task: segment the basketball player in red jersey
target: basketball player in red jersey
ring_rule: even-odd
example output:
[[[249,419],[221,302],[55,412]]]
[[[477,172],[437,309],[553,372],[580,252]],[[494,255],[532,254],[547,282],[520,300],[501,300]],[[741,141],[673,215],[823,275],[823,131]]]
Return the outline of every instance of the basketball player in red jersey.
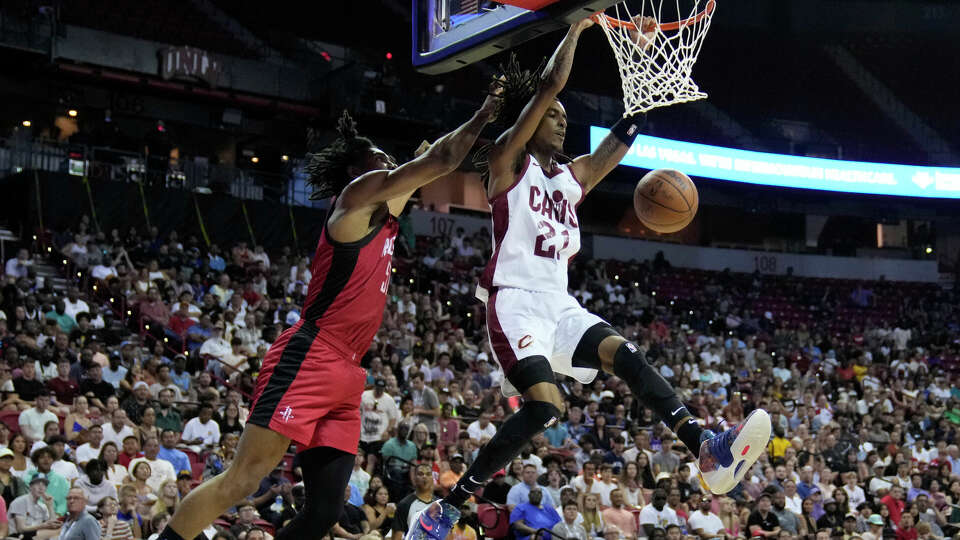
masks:
[[[485,102],[469,121],[438,140],[415,159],[397,167],[392,158],[367,139],[358,136],[352,119],[345,113],[339,124],[340,138],[324,150],[311,156],[307,168],[315,197],[335,195],[312,264],[312,276],[301,320],[279,336],[268,352],[258,378],[253,404],[233,463],[227,470],[195,489],[181,502],[168,527],[159,535],[162,540],[192,540],[228,508],[255,492],[262,480],[276,467],[293,441],[299,448],[307,499],[299,514],[277,536],[277,540],[322,538],[340,515],[343,497],[355,459],[361,429],[359,407],[366,376],[359,363],[381,323],[391,274],[391,261],[398,228],[397,217],[416,189],[456,169],[494,114],[500,90],[493,86]]]
[[[580,248],[580,232],[576,209],[586,195],[622,160],[639,131],[638,118],[628,116],[620,120],[594,152],[569,161],[561,155],[567,122],[565,111],[557,96],[567,81],[579,35],[594,23],[588,19],[573,25],[540,75],[521,71],[513,58],[504,71],[506,75],[504,96],[498,117],[507,129],[486,152],[487,185],[493,216],[494,252],[480,280],[477,297],[486,303],[487,328],[492,349],[505,374],[504,395],[524,395],[523,406],[502,425],[447,497],[421,511],[407,533],[406,540],[443,540],[459,516],[458,507],[496,471],[507,465],[530,439],[560,419],[564,402],[553,374],[568,375],[586,384],[592,382],[601,369],[626,381],[635,396],[672,429],[696,457],[703,481],[712,492],[723,493],[731,491],[766,447],[771,430],[767,412],[755,410],[741,424],[718,435],[700,426],[668,383],[634,343],[629,342],[601,318],[587,311],[567,292],[567,264]],[[635,21],[644,33],[633,39],[653,39],[657,21],[647,18]]]

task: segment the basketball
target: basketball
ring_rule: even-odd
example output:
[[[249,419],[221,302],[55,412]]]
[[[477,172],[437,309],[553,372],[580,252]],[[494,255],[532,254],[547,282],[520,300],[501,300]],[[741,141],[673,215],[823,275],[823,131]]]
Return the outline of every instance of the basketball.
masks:
[[[634,209],[641,222],[647,227],[659,233],[671,233],[679,231],[686,227],[696,215],[699,201],[696,187],[690,178],[682,172],[672,169],[656,169],[646,174],[638,183],[634,192]]]

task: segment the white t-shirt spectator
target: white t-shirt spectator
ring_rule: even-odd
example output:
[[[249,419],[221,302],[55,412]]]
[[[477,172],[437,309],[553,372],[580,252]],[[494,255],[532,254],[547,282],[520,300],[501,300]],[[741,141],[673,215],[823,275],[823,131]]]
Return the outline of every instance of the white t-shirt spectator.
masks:
[[[672,524],[680,526],[676,512],[667,505],[664,505],[663,510],[657,511],[651,503],[644,506],[641,510],[639,520],[641,526],[648,524],[665,530],[668,525]]]
[[[588,488],[582,474],[575,477],[571,480],[570,485],[576,490],[578,494],[587,494],[591,493],[599,495],[603,494],[604,487],[598,479],[594,479],[588,490]]]
[[[27,438],[33,441],[43,440],[44,426],[48,421],[58,421],[58,417],[50,410],[46,410],[41,413],[34,406],[20,413],[18,421],[21,431]]]
[[[875,391],[880,389],[882,385],[880,381],[876,376],[872,375],[867,375],[862,382],[864,388],[869,388]]]
[[[866,501],[865,492],[860,486],[856,486],[852,489],[846,484],[842,487],[848,496],[848,500],[849,512],[854,513],[858,513],[857,506]]]
[[[122,448],[122,442],[126,437],[135,435],[133,429],[127,425],[123,425],[119,431],[115,430],[112,423],[108,422],[103,424],[102,427],[103,435],[102,444],[109,442],[114,442],[118,448]]]
[[[937,450],[935,449],[918,448],[914,446],[910,448],[910,450],[913,459],[921,463],[927,464],[937,457]]]
[[[34,264],[31,258],[21,262],[17,257],[15,257],[8,260],[5,265],[5,275],[9,277],[14,276],[19,279],[27,277],[28,268]]]
[[[951,396],[951,392],[949,388],[941,387],[939,382],[931,384],[928,388],[929,392],[934,396],[940,399],[949,400]]]
[[[76,465],[70,462],[60,459],[53,462],[50,469],[67,479],[68,483],[72,484],[80,476]]]
[[[199,319],[202,314],[200,308],[193,304],[189,303],[179,302],[175,302],[171,307],[171,312],[175,313],[181,309],[181,307],[185,307],[187,312],[188,317],[196,322],[199,322]]]
[[[247,365],[248,359],[246,355],[241,352],[240,354],[233,354],[232,346],[230,351],[218,359],[228,366],[236,370],[241,369],[241,366]],[[226,374],[231,375],[235,372],[229,371],[224,370]]]
[[[408,363],[401,368],[405,379],[409,380],[409,369],[416,367],[418,371],[424,376],[424,382],[428,384],[432,382],[432,370],[428,362],[424,361],[422,364],[418,365],[412,362]]]
[[[720,355],[716,353],[711,350],[706,350],[701,352],[699,356],[705,362],[707,366],[714,365],[720,365],[721,361]]]
[[[212,356],[216,358],[221,359],[232,352],[232,349],[229,342],[221,337],[212,337],[206,340],[205,340],[200,349],[199,353],[201,356],[206,355]]]
[[[114,277],[118,275],[116,268],[112,266],[106,266],[99,264],[94,266],[91,270],[91,276],[98,280],[106,280],[111,277]]]
[[[785,496],[785,507],[792,512],[798,515],[802,515],[802,498],[796,493],[792,496]]]
[[[398,313],[402,314],[409,313],[415,316],[417,312],[417,308],[415,303],[412,300],[408,302],[403,300],[399,300],[397,305],[397,309]]]
[[[361,398],[361,416],[362,428],[360,440],[364,442],[375,442],[381,440],[388,427],[391,420],[399,422],[400,418],[399,410],[393,398],[385,392],[377,399],[374,390],[365,390]]]
[[[594,487],[593,493],[597,493],[600,498],[600,504],[603,506],[611,506],[610,493],[618,487],[615,481],[608,484],[599,479],[594,481]]]
[[[194,417],[187,422],[185,426],[181,437],[183,441],[188,441],[201,438],[204,446],[213,446],[218,444],[220,439],[220,431],[219,426],[212,418],[205,424],[201,423],[198,417]]]
[[[901,351],[905,349],[908,341],[912,338],[912,330],[908,329],[903,329],[898,327],[893,330],[892,334],[892,338],[895,344],[895,348]]]
[[[486,428],[480,428],[480,423],[478,420],[468,424],[467,431],[470,437],[478,441],[482,441],[484,437],[491,438],[496,434],[497,428],[491,423],[487,424]]]
[[[85,443],[76,449],[75,455],[77,463],[83,464],[93,459],[98,458],[103,446],[102,442],[99,448],[93,448],[89,443]]]
[[[102,368],[102,376],[103,380],[111,384],[115,389],[119,389],[119,382],[124,379],[128,371],[128,369],[122,365],[118,365],[117,370],[112,370],[109,365]]]
[[[711,512],[705,513],[699,510],[691,513],[688,522],[688,528],[692,531],[700,528],[705,534],[712,535],[719,533],[724,529],[723,523],[719,517]],[[722,534],[717,536],[723,536]]]
[[[49,380],[57,377],[58,373],[56,363],[52,362],[44,366],[39,360],[34,362],[37,380],[45,383]]]
[[[636,446],[632,446],[623,452],[623,457],[626,463],[631,462],[636,460],[639,454],[639,452],[643,451],[647,456],[648,461],[652,461],[653,452],[647,450],[641,450]]]
[[[265,269],[270,269],[270,259],[266,252],[262,251],[258,253],[254,252],[251,257],[252,261],[263,263],[262,264]]]
[[[131,476],[136,465],[137,464],[144,461],[150,465],[151,471],[151,475],[146,481],[147,485],[156,493],[159,493],[161,485],[167,480],[176,481],[176,475],[173,466],[170,462],[160,459],[151,460],[145,457],[141,457],[132,460],[128,468]]]
[[[883,477],[878,476],[871,479],[869,483],[868,488],[872,494],[876,494],[881,489],[885,490],[889,490],[894,484],[889,480]]]
[[[78,313],[85,312],[89,313],[90,311],[89,305],[83,300],[78,298],[77,302],[71,302],[68,298],[64,298],[65,308],[65,313],[75,320]]]

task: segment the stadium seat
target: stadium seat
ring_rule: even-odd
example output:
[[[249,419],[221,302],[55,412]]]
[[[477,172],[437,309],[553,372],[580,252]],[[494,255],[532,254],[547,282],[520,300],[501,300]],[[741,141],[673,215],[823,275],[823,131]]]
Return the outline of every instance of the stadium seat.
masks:
[[[507,537],[510,533],[509,512],[506,508],[487,503],[482,503],[477,505],[477,511],[478,521],[483,530],[483,535],[487,538],[499,539]]]
[[[0,414],[0,422],[3,422],[10,430],[12,435],[20,432],[19,419],[20,412],[16,411],[2,411]]]
[[[199,481],[202,479],[205,466],[205,464],[199,463],[191,462],[191,472],[193,481]]]

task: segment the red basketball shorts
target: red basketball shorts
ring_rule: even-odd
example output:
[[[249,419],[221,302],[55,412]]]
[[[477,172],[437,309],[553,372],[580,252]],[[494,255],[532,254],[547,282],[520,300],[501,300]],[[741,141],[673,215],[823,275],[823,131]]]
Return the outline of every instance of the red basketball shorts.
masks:
[[[360,412],[361,395],[365,387],[366,373],[356,359],[357,354],[309,321],[302,320],[281,334],[268,351],[259,374],[248,422],[274,431],[289,438],[297,444],[299,451],[323,446],[336,448],[352,454],[356,454],[361,429]]]

